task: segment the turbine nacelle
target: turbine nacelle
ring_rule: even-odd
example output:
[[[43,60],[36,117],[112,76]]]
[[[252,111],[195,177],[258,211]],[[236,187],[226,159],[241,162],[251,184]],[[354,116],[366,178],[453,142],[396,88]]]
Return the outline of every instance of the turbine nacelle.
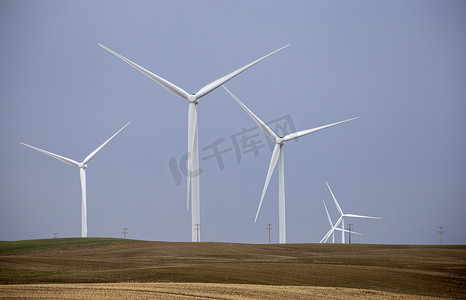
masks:
[[[281,138],[285,141],[289,141],[297,138],[300,137],[299,132],[296,132],[288,134],[285,136]]]
[[[277,137],[275,140],[276,144],[279,145],[284,144],[285,142],[283,138],[284,137]]]
[[[190,95],[189,96],[188,94],[187,99],[190,103],[198,104],[198,100],[196,95],[194,94]]]

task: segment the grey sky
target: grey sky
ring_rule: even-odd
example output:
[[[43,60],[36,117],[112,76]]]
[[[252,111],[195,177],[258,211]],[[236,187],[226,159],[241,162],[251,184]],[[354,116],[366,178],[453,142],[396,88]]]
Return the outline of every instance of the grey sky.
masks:
[[[134,121],[88,164],[87,183],[89,236],[122,237],[121,228],[128,227],[128,238],[174,241],[190,241],[190,211],[186,211],[186,180],[177,185],[169,163],[173,157],[179,162],[187,148],[187,101],[173,95],[125,63],[98,46],[99,42],[192,93],[208,83],[288,43],[289,47],[244,72],[225,85],[265,122],[288,116],[298,131],[357,116],[358,120],[307,136],[285,146],[287,242],[317,242],[329,230],[322,199],[326,201],[334,222],[338,216],[325,184],[327,180],[345,212],[383,217],[382,220],[345,220],[364,236],[352,237],[358,243],[438,243],[437,225],[445,226],[444,243],[461,244],[466,243],[465,200],[466,37],[464,16],[466,4],[462,1],[126,1],[4,1],[0,3],[0,106],[0,162],[2,169],[0,176],[0,240],[48,238],[56,231],[60,237],[80,236],[81,200],[78,170],[23,146],[22,142],[80,161],[127,122]],[[271,155],[266,139],[258,129],[253,131],[263,146],[257,154],[243,152],[239,163],[231,136],[256,125],[224,89],[218,89],[199,100],[199,139],[201,174],[201,224],[203,241],[265,243],[268,238],[266,223],[272,223],[272,240],[278,242],[278,168],[274,173],[257,222],[253,222]],[[200,150],[217,142],[222,150],[233,148],[222,155],[224,169],[220,168],[215,158],[204,159],[213,152]]]

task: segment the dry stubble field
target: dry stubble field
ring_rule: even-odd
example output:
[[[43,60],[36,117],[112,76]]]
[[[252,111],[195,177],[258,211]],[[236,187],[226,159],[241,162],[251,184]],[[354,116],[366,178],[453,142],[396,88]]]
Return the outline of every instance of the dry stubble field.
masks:
[[[466,298],[466,246],[371,245],[309,244],[263,245],[216,243],[175,243],[86,238],[9,242],[0,242],[0,297],[65,298],[121,299],[126,298],[184,299],[189,298],[242,299],[389,299]]]
[[[0,295],[5,298],[40,299],[146,299],[263,299],[275,300],[282,299],[343,299],[404,299],[417,300],[440,299],[440,298],[370,290],[332,287],[281,286],[234,284],[199,283],[107,283],[103,284],[43,284],[21,285],[8,285],[0,286]]]

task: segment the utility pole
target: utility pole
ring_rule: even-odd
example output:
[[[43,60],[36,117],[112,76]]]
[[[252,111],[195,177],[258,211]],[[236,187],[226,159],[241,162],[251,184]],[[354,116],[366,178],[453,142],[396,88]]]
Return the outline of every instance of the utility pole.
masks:
[[[59,233],[53,233],[54,237],[54,239],[56,239],[58,234]]]
[[[266,224],[269,226],[265,229],[268,229],[269,233],[268,231],[269,243],[270,245],[271,242],[271,233],[270,235],[271,229],[271,225],[273,224]]]
[[[353,224],[348,224],[349,238],[349,244],[351,244],[351,233]]]
[[[442,241],[442,235],[444,232],[444,226],[438,226],[439,231],[438,232],[440,235],[440,244],[442,247],[443,242]]]
[[[195,224],[197,233],[197,242],[199,242],[199,236],[200,224]]]
[[[126,239],[126,236],[128,232],[128,228],[122,228],[123,232],[122,232],[124,235],[124,239]]]

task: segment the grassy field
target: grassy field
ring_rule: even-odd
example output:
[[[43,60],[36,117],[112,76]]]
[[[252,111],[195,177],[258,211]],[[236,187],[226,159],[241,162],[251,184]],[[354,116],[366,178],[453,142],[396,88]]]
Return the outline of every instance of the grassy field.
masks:
[[[342,288],[370,290],[383,293],[398,293],[420,296],[466,298],[466,246],[371,245],[345,244],[301,244],[269,245],[214,243],[188,243],[154,242],[116,239],[78,238],[7,242],[0,242],[0,284],[10,284],[67,283],[126,283],[130,282],[147,283],[200,283],[233,284]]]
[[[0,241],[0,255],[12,253],[21,253],[36,250],[40,250],[56,248],[62,248],[79,246],[84,245],[100,244],[119,243],[125,243],[132,242],[135,240],[130,240],[111,238],[65,238],[63,239],[46,239],[36,240],[14,241]]]

